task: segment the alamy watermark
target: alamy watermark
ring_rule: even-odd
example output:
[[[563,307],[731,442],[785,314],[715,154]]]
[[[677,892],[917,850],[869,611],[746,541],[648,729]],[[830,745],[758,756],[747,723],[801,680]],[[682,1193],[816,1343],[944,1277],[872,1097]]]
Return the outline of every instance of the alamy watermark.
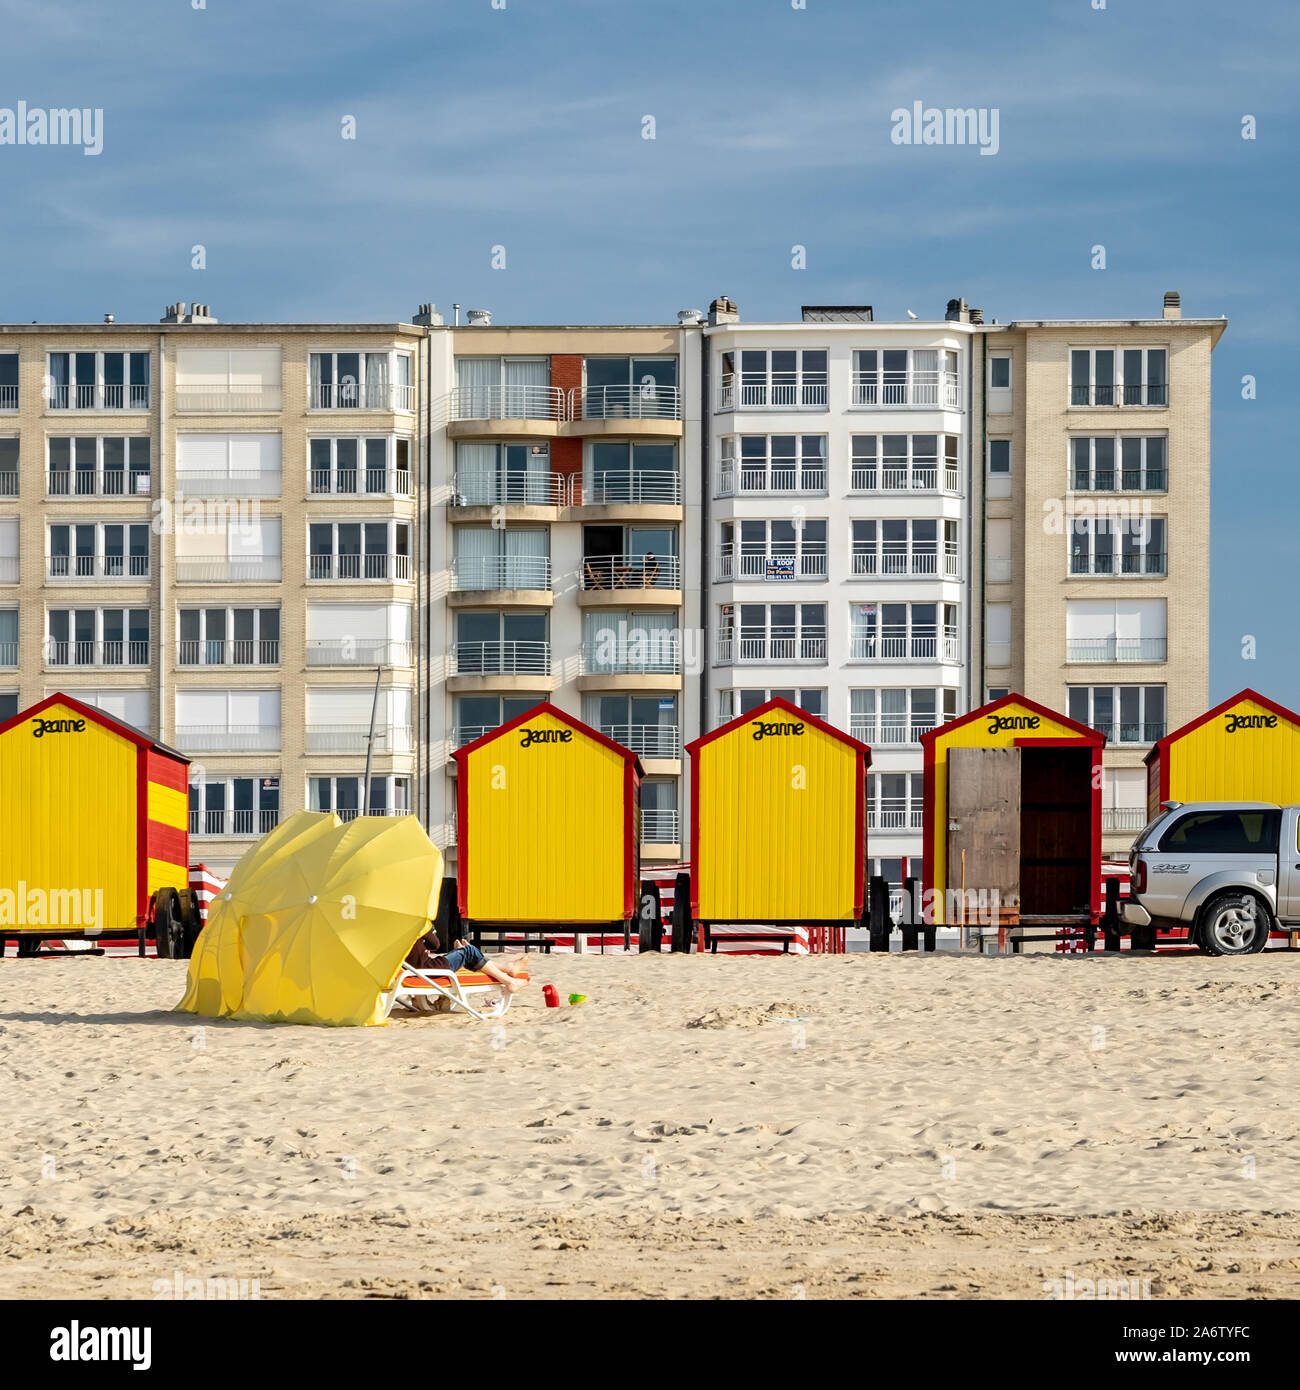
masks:
[[[29,108],[27,101],[19,100],[14,108],[0,106],[0,145],[41,146],[53,145],[82,146],[84,155],[97,157],[103,150],[104,116],[102,108]]]
[[[1000,108],[943,108],[925,107],[923,101],[917,100],[908,108],[896,108],[890,114],[892,125],[890,140],[897,145],[978,145],[981,156],[997,155],[1000,145]]]

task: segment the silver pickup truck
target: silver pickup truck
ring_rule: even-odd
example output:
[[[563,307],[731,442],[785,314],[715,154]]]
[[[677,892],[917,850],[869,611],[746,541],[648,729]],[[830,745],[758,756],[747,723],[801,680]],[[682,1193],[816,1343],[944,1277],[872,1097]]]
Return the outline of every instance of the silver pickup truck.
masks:
[[[1187,927],[1190,940],[1211,956],[1251,954],[1263,950],[1274,927],[1300,926],[1300,807],[1256,802],[1166,803],[1137,837],[1130,852],[1130,898],[1121,906],[1134,946],[1152,948],[1159,929]]]

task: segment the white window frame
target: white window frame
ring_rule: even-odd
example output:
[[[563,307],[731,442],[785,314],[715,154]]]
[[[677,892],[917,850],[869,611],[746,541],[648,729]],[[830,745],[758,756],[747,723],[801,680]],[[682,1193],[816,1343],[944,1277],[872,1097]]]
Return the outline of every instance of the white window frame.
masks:
[[[940,493],[960,496],[959,436],[949,432],[855,431],[850,434],[850,491],[858,493]],[[902,437],[906,442],[906,453],[885,454],[884,440]],[[916,439],[935,437],[936,445],[934,454],[917,452]],[[874,441],[874,452],[869,452],[863,442]]]
[[[1169,456],[1169,437],[1167,431],[1122,432],[1102,431],[1071,435],[1067,441],[1067,490],[1074,492],[1112,492],[1148,494],[1168,492]],[[1114,461],[1110,470],[1114,485],[1108,489],[1096,485],[1098,473],[1096,444],[1101,440],[1113,441]],[[1130,471],[1122,461],[1125,441],[1138,442],[1140,459],[1138,468],[1139,484],[1135,487],[1124,486],[1124,478]],[[1078,487],[1077,480],[1080,475],[1076,462],[1076,449],[1079,444],[1086,444],[1088,457],[1087,473],[1088,485]],[[1163,465],[1157,470],[1148,464],[1148,444],[1157,439],[1163,444]],[[1160,487],[1147,487],[1148,468],[1164,476]]]
[[[308,583],[410,583],[412,578],[411,567],[414,523],[409,519],[377,516],[359,517],[349,515],[345,517],[309,517],[305,529],[305,543]],[[340,573],[338,539],[339,526],[356,525],[362,528],[361,540],[362,548],[355,557],[359,561],[357,574],[345,576]],[[383,524],[386,528],[386,548],[383,554],[386,560],[383,574],[365,575],[367,557],[380,553],[365,550],[365,527]],[[312,528],[316,526],[329,526],[331,530],[331,548],[329,552],[312,552]],[[313,557],[328,555],[331,561],[329,574],[313,574]],[[403,556],[396,550],[396,537],[402,528],[406,533],[406,552]]]
[[[1171,353],[1168,345],[1124,345],[1102,344],[1067,347],[1068,402],[1071,408],[1124,408],[1165,409],[1169,406]],[[1125,352],[1141,352],[1141,384],[1135,388],[1123,384]],[[1097,386],[1097,353],[1113,352],[1114,380],[1109,385]],[[1164,358],[1164,383],[1155,384],[1149,382],[1149,362],[1151,353],[1161,353]],[[1085,387],[1074,382],[1074,362],[1076,353],[1088,353],[1088,380]],[[1148,396],[1153,390],[1164,394],[1164,400],[1149,400]],[[1098,390],[1111,393],[1111,400],[1096,400]],[[1137,390],[1138,400],[1127,400],[1129,391]],[[1076,399],[1080,390],[1085,390],[1087,400]]]
[[[80,412],[107,411],[130,413],[145,413],[152,407],[153,367],[152,351],[136,347],[112,348],[95,349],[48,348],[46,352],[46,411],[60,415]],[[123,392],[123,404],[109,405],[106,394],[109,387],[105,380],[105,359],[109,356],[123,356],[123,383],[112,388]],[[90,386],[72,381],[75,357],[92,354],[95,359],[95,382]],[[56,355],[69,358],[69,380],[64,388],[55,388],[51,358]],[[144,357],[147,365],[146,382],[142,385],[134,385],[129,381],[132,356]],[[67,391],[67,404],[58,405],[55,394],[57,389]],[[91,392],[89,403],[83,405],[80,392]]]
[[[745,496],[754,494],[807,495],[826,495],[828,491],[828,435],[819,433],[777,431],[773,433],[742,432],[725,436],[720,440],[718,496]],[[762,467],[755,466],[756,454],[745,458],[745,440],[764,440]],[[778,438],[795,440],[795,452],[791,455],[773,456],[772,441]],[[808,441],[815,441],[821,448],[815,452],[806,452]],[[788,476],[790,486],[781,485]]]
[[[47,520],[45,531],[46,543],[46,576],[53,581],[100,580],[117,583],[147,583],[151,577],[152,557],[152,530],[148,520],[97,521],[86,518],[65,518],[57,521]],[[121,562],[121,569],[110,574],[109,557],[105,549],[105,531],[106,527],[120,527],[123,531],[123,551],[121,556],[113,558]],[[69,550],[67,555],[59,558],[67,562],[62,573],[56,573],[52,534],[57,528],[69,531]],[[94,528],[94,548],[90,556],[80,558],[73,549],[75,529],[87,526]],[[132,555],[130,547],[132,529],[144,531],[147,547],[143,556]],[[78,563],[82,558],[91,561],[88,572],[79,569]]]

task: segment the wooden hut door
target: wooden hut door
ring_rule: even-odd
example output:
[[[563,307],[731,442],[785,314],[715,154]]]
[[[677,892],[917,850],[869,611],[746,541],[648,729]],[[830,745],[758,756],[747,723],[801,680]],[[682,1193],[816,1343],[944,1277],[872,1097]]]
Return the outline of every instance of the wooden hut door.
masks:
[[[1018,911],[1020,902],[1021,749],[1017,748],[957,748],[948,751],[948,776],[947,889],[956,890],[962,885],[962,854],[965,850],[965,885],[967,892],[997,889],[1001,908]]]

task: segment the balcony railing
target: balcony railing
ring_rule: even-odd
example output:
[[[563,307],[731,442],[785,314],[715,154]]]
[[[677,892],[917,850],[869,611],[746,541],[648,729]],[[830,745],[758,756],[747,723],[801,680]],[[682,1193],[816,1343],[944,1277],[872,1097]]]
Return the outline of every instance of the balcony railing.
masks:
[[[641,842],[655,844],[680,844],[680,815],[676,809],[645,808],[641,814]]]
[[[735,459],[723,459],[720,470],[718,491],[720,496],[731,496],[763,493],[824,494],[827,490],[827,472],[824,464],[773,464],[754,467],[746,466],[736,467]]]
[[[791,379],[778,374],[766,375],[743,373],[738,377],[733,373],[722,374],[718,390],[716,408],[720,411],[758,409],[794,410],[809,409],[825,409],[828,403],[827,376],[825,372],[804,372],[801,376]]]
[[[307,666],[411,666],[413,644],[409,641],[380,638],[309,639],[306,646]]]
[[[147,410],[150,406],[150,387],[146,385],[132,385],[112,384],[103,386],[67,384],[55,384],[48,387],[48,409],[55,410],[107,411],[114,410]]]
[[[364,814],[368,817],[398,817],[412,814],[408,807],[376,807],[372,806],[363,813],[359,807],[335,807],[332,813],[345,823],[356,819]]]
[[[636,676],[681,674],[681,659],[680,642],[675,634],[647,631],[620,641],[614,638],[607,642],[597,639],[584,645],[581,657],[581,674],[599,676],[631,675]]]
[[[827,578],[827,553],[825,542],[810,542],[796,554],[752,553],[742,548],[738,553],[734,543],[723,543],[719,548],[717,564],[717,578],[719,582],[739,581],[743,582],[754,581],[795,582],[802,581],[821,582]]]
[[[454,560],[453,587],[458,591],[526,590],[545,591],[551,589],[551,570],[549,557],[519,556],[460,556]]]
[[[1119,721],[1109,724],[1092,722],[1090,726],[1105,734],[1110,743],[1145,746],[1149,745],[1164,737],[1167,728],[1163,722]]]
[[[456,748],[463,747],[501,726],[498,724],[472,726],[468,725],[457,725],[452,734],[452,746]]]
[[[854,577],[939,577],[954,579],[960,578],[960,559],[959,548],[955,542],[945,542],[941,561],[938,542],[912,542],[910,546],[905,542],[882,542],[879,548],[854,550],[852,554],[852,573]]]
[[[309,580],[353,581],[372,580],[392,582],[402,582],[410,580],[410,557],[404,554],[356,553],[339,554],[315,553],[309,556]]]
[[[258,836],[268,833],[278,825],[280,817],[279,809],[219,809],[215,810],[190,810],[189,815],[189,833],[192,837],[205,838],[237,838]]]
[[[746,635],[742,632],[739,636],[723,634],[718,640],[717,653],[717,665],[756,663],[824,663],[827,659],[827,641],[824,633],[792,636]]]
[[[1166,555],[1151,551],[1118,555],[1072,553],[1070,563],[1071,575],[1111,575],[1119,573],[1130,574],[1163,575],[1166,571]]]
[[[20,561],[18,557],[0,556],[0,583],[17,583],[20,576]]]
[[[556,507],[568,504],[568,479],[563,475],[546,472],[528,473],[499,472],[457,475],[454,483],[451,506],[527,505]]]
[[[282,407],[282,389],[280,385],[256,384],[226,388],[195,387],[178,384],[176,388],[176,411],[190,413],[227,413],[236,414],[270,412],[279,412]]]
[[[568,399],[564,390],[558,387],[538,385],[486,385],[457,388],[450,393],[449,418],[453,421],[503,419],[521,419],[561,421],[568,417]]]
[[[147,580],[150,572],[150,557],[146,555],[114,556],[71,555],[47,557],[47,577],[53,580]]]
[[[680,729],[674,725],[607,724],[602,723],[598,729],[604,736],[622,745],[643,758],[675,759],[680,757],[681,751]]]
[[[459,675],[549,675],[551,670],[550,642],[542,640],[528,640],[522,641],[498,640],[497,641],[459,642],[454,644],[452,656],[455,673]]]
[[[310,469],[309,490],[312,495],[373,495],[407,497],[411,495],[410,471],[404,468],[358,468]]]
[[[133,469],[129,470],[52,469],[47,472],[47,495],[51,497],[84,496],[148,496],[151,490],[150,473],[146,470]],[[0,492],[3,492],[3,477],[0,475]]]
[[[6,640],[0,642],[0,667],[17,667],[19,659],[19,645],[17,641]]]
[[[1163,407],[1168,404],[1168,384],[1139,385],[1070,385],[1070,404],[1074,406],[1136,406]]]
[[[361,383],[345,381],[337,383],[312,383],[309,394],[309,407],[315,410],[332,410],[349,409],[379,411],[410,412],[414,406],[414,386],[376,382]]]
[[[931,407],[955,410],[961,408],[959,379],[956,373],[943,371],[923,371],[901,372],[854,372],[852,380],[852,405],[856,407],[885,408],[892,407]]]
[[[1162,492],[1167,490],[1167,470],[1149,467],[1144,470],[1138,469],[1095,469],[1090,473],[1084,470],[1075,470],[1072,475],[1072,490],[1082,492],[1089,491]]]
[[[279,497],[282,489],[282,476],[279,470],[261,470],[236,473],[194,472],[179,470],[175,476],[178,495],[225,497]]]
[[[19,473],[17,469],[2,469],[0,473],[0,497],[17,497],[19,493]]]
[[[910,633],[892,633],[887,630],[880,634],[852,634],[850,641],[850,660],[869,661],[954,662],[959,660],[960,647],[958,631],[950,628],[941,637],[933,630],[915,629]]]
[[[616,385],[599,387],[575,388],[570,392],[569,415],[571,419],[642,419],[681,420],[680,392],[677,387],[654,385]]]
[[[1113,807],[1103,807],[1102,812],[1102,821],[1101,828],[1103,832],[1138,832],[1145,826],[1149,818],[1145,809],[1141,808]]]
[[[0,385],[0,411],[18,410],[18,384],[13,384]]]
[[[1164,662],[1167,658],[1167,638],[1111,638],[1067,639],[1067,660],[1073,662],[1096,663],[1123,662]]]
[[[598,505],[629,504],[657,504],[676,505],[681,503],[681,476],[675,471],[655,470],[604,471],[591,476],[583,481],[581,495],[571,498],[575,504]]]
[[[306,733],[306,752],[311,753],[366,753],[370,728],[368,723],[349,725],[317,725],[308,727]],[[412,746],[412,730],[410,726],[378,725],[374,731],[374,752],[386,754],[410,753]]]
[[[882,831],[900,831],[919,830],[924,828],[923,806],[906,798],[881,797],[878,802],[868,802],[867,829]]]
[[[584,557],[581,573],[581,588],[589,591],[606,590],[677,589],[681,587],[680,561],[677,556],[663,555],[632,554],[628,555],[605,555]]]
[[[958,466],[946,464],[941,469],[938,463],[915,462],[894,464],[887,461],[882,463],[860,462],[852,465],[850,486],[852,491],[887,492],[935,492],[941,488],[948,493],[960,493],[960,475]]]
[[[278,750],[281,745],[281,726],[236,726],[186,725],[177,727],[175,733],[177,748],[183,751],[214,751],[237,752]]]
[[[280,663],[280,641],[276,639],[180,639],[178,643],[178,666],[272,666]]]
[[[277,556],[263,557],[233,558],[212,557],[203,559],[178,558],[176,562],[176,577],[179,582],[193,583],[202,582],[241,583],[279,582],[281,578],[281,558]]]
[[[150,665],[150,643],[146,641],[113,640],[99,641],[87,641],[48,639],[46,644],[45,661],[48,666],[82,666],[87,667],[146,666]]]
[[[903,745],[919,743],[923,734],[938,726],[940,719],[934,714],[922,715],[892,714],[887,713],[876,715],[850,714],[850,732],[853,737],[872,745]]]

